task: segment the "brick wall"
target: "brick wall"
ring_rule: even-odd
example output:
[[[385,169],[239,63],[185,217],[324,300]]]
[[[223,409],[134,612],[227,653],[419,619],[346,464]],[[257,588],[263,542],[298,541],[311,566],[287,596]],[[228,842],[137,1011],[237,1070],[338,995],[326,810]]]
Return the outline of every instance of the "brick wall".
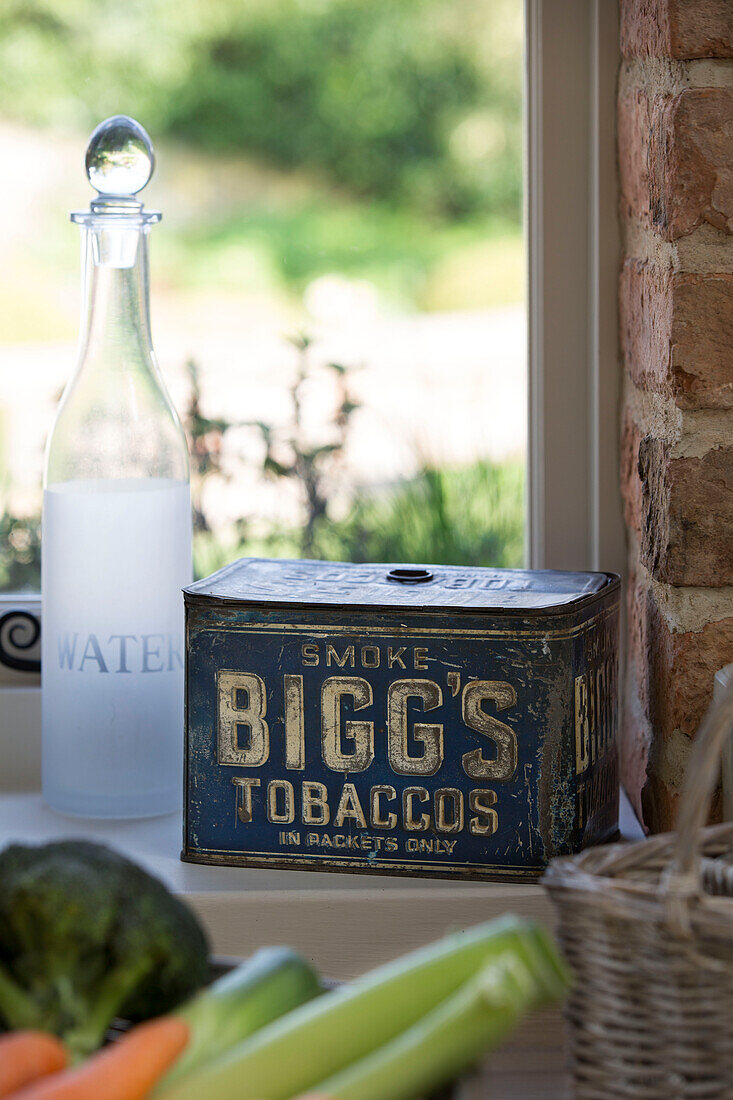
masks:
[[[647,825],[655,832],[672,826],[691,740],[711,699],[714,671],[733,660],[733,0],[621,0],[621,47],[623,58],[618,93],[618,133],[621,213],[624,233],[624,254],[619,287],[620,339],[625,368],[622,452],[622,483],[629,540],[628,660],[622,741],[622,772],[625,785]]]

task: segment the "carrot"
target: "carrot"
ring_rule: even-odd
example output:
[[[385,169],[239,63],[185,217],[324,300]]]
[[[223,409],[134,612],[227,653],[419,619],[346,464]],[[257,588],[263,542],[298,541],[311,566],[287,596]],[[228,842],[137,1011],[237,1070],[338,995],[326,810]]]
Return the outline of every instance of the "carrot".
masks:
[[[68,1057],[66,1049],[60,1040],[47,1032],[31,1030],[18,1030],[0,1036],[0,1097],[5,1097],[37,1079],[64,1069],[68,1063]]]
[[[188,1025],[182,1020],[169,1015],[138,1026],[117,1042],[103,1049],[83,1063],[16,1093],[12,1100],[108,1100],[143,1100],[159,1079],[170,1067],[186,1046],[189,1034]]]

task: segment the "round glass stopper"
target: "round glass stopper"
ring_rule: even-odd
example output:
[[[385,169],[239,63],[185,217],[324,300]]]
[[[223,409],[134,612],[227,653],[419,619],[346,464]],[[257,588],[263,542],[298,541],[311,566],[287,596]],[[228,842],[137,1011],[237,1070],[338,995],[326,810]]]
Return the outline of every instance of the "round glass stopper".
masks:
[[[129,116],[119,115],[110,118],[101,123],[91,135],[86,154],[85,162],[88,180],[100,195],[120,197],[135,195],[145,187],[152,175],[155,163],[152,141],[143,127]]]

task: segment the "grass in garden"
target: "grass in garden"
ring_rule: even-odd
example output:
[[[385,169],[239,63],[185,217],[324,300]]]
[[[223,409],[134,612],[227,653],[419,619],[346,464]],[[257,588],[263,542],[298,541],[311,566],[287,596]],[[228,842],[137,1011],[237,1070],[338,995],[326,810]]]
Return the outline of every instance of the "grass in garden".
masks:
[[[353,561],[416,562],[473,566],[518,567],[524,558],[524,463],[518,460],[497,464],[483,460],[466,467],[448,468],[425,467],[415,479],[401,482],[388,492],[368,492],[356,497],[349,517],[323,530],[319,549],[325,558],[345,557]]]
[[[347,516],[338,520],[325,520],[319,525],[316,537],[316,556],[329,560],[448,564],[470,566],[521,567],[524,560],[525,465],[520,459],[498,464],[484,460],[465,467],[449,469],[426,467],[414,479],[402,481],[389,489],[357,492]],[[228,538],[205,533],[196,536],[194,553],[196,576],[205,576],[240,556],[300,557],[300,529],[290,528],[257,533],[244,526],[239,537],[232,533]]]

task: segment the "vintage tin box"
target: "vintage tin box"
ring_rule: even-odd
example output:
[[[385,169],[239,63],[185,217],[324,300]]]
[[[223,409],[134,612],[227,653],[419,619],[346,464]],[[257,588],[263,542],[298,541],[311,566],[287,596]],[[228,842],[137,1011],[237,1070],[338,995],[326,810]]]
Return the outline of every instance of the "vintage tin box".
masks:
[[[540,872],[551,858],[609,838],[617,831],[618,775],[616,748],[619,578],[609,574],[509,571],[438,566],[353,565],[310,561],[241,560],[185,590],[187,653],[187,714],[183,859],[194,862],[437,876],[523,878]]]

